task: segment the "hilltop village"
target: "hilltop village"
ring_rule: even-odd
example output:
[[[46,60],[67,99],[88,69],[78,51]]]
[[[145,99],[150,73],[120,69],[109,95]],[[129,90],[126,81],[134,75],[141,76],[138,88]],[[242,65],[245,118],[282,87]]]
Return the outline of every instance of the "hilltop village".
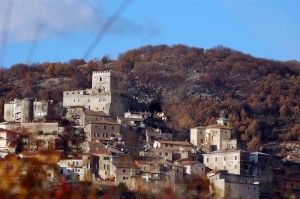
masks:
[[[86,90],[63,91],[63,106],[66,110],[65,116],[58,119],[54,117],[54,106],[52,101],[40,101],[36,99],[16,99],[4,104],[4,122],[0,124],[0,154],[1,158],[0,169],[0,179],[8,173],[19,170],[12,162],[16,159],[24,165],[22,172],[31,172],[30,167],[26,167],[25,160],[35,158],[42,163],[39,167],[44,173],[43,183],[45,187],[55,186],[61,177],[68,183],[87,181],[99,187],[124,185],[133,192],[146,191],[154,194],[159,193],[168,188],[182,196],[209,198],[278,198],[289,197],[300,198],[300,160],[289,157],[280,157],[266,151],[247,151],[247,142],[232,137],[232,129],[226,111],[221,111],[218,119],[213,126],[196,126],[188,130],[183,128],[165,116],[163,112],[137,112],[129,110],[129,102],[125,92],[119,89],[115,71],[94,71],[92,75],[92,86]]]

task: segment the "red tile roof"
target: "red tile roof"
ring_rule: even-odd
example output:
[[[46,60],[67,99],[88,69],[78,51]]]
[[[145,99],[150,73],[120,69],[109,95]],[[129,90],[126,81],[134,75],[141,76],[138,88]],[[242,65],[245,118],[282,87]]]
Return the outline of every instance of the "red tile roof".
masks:
[[[212,125],[205,127],[208,128],[214,128],[227,129],[232,129],[229,127],[224,125],[218,124],[214,124],[216,125]]]
[[[119,162],[115,163],[111,163],[117,168],[132,168],[139,169],[138,165],[136,163],[130,162]]]
[[[168,144],[179,145],[190,146],[192,145],[188,142],[180,141],[156,141],[161,143],[164,144]]]
[[[183,166],[197,164],[195,163],[200,163],[197,161],[183,161],[185,162],[181,162],[181,163]]]
[[[85,115],[94,116],[109,117],[111,116],[102,111],[94,111],[89,109],[85,109],[84,112]]]
[[[97,150],[90,150],[90,153],[93,155],[99,155],[110,154],[110,151],[106,149],[101,149]]]
[[[98,121],[91,122],[90,124],[96,124],[111,125],[121,125],[119,124],[115,121],[102,120],[98,120]]]
[[[137,161],[135,162],[139,165],[149,165],[153,163],[154,162],[142,161]]]

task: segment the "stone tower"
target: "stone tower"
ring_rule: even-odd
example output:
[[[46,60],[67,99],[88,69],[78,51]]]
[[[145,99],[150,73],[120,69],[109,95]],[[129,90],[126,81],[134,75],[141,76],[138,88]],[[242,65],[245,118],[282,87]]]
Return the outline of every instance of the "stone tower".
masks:
[[[221,111],[219,115],[219,120],[218,118],[217,123],[228,127],[230,126],[230,122],[229,121],[228,116],[225,112],[224,110],[222,111]]]
[[[92,77],[92,89],[99,89],[104,92],[107,93],[111,93],[111,90],[117,90],[116,87],[115,83],[115,79],[114,79],[111,71],[94,71]]]
[[[123,116],[123,114],[128,108],[128,100],[125,92],[120,91],[118,88],[118,78],[116,73],[112,71],[94,71],[92,75],[92,88],[90,89],[70,91],[64,91],[63,96],[63,106],[67,108],[78,107],[78,106],[95,111],[102,111],[112,116]]]
[[[26,99],[22,100],[22,116],[21,121],[22,123],[25,122],[29,121],[32,117],[33,119],[33,101],[35,101],[31,98],[24,98]]]

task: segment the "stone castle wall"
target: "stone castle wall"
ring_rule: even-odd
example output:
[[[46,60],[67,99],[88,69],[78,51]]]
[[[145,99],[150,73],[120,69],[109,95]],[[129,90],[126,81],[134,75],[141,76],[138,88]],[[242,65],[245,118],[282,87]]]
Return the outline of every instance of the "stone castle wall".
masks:
[[[117,90],[118,86],[118,80],[115,76],[113,72],[109,71],[94,71],[92,79],[92,89],[81,90],[69,91],[65,91],[63,94],[63,106],[66,107],[79,106],[83,106],[88,109],[95,111],[102,111],[110,115],[115,116],[122,116],[124,112],[128,110],[128,100],[126,96],[125,98],[125,93]]]
[[[24,128],[30,132],[31,133],[39,133],[37,132],[41,131],[45,133],[59,132],[62,130],[59,127],[58,123],[22,123],[22,128]]]

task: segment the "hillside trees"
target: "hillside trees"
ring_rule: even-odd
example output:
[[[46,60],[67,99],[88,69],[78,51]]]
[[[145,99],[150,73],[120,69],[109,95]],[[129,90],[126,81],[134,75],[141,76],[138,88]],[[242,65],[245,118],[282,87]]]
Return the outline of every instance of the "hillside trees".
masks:
[[[233,137],[246,139],[256,149],[261,142],[280,139],[295,140],[295,130],[300,118],[300,64],[296,61],[282,62],[257,58],[231,49],[220,46],[206,50],[182,45],[169,46],[165,45],[152,46],[148,45],[137,49],[130,50],[119,56],[118,60],[102,59],[96,59],[86,62],[82,60],[71,60],[65,63],[51,63],[47,62],[28,66],[24,64],[15,65],[8,69],[0,69],[0,98],[7,100],[16,97],[37,97],[43,99],[54,99],[55,103],[62,101],[62,91],[67,90],[90,88],[92,71],[110,68],[121,73],[122,86],[130,97],[148,105],[159,95],[162,109],[168,117],[177,122],[182,126],[188,128],[199,125],[205,125],[214,124],[220,110],[226,109],[234,132]]]

